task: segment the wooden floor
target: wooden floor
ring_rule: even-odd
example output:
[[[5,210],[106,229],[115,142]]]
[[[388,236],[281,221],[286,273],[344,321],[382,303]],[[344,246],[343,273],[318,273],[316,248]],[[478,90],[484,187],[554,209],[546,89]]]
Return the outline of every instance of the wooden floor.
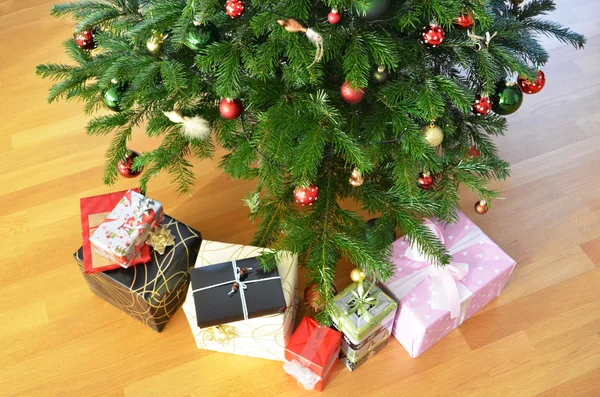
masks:
[[[71,35],[71,22],[51,19],[47,12],[53,0],[0,0],[0,285],[0,395],[57,396],[294,396],[306,393],[282,373],[281,363],[197,350],[183,312],[178,312],[161,335],[149,330],[90,293],[71,255],[80,245],[79,198],[133,186],[134,181],[121,180],[113,189],[102,185],[103,152],[110,138],[88,138],[83,131],[86,120],[79,104],[46,105],[44,100],[49,83],[33,75],[36,63],[65,61],[59,44]],[[589,44],[583,52],[549,41],[553,58],[544,70],[549,82],[541,94],[526,97],[521,110],[509,118],[510,132],[498,141],[503,157],[513,163],[513,178],[496,186],[504,190],[505,200],[498,201],[486,216],[476,216],[471,208],[476,198],[466,192],[462,202],[464,211],[519,263],[502,295],[419,358],[412,360],[395,340],[354,374],[339,365],[325,393],[332,396],[600,396],[600,33],[598,1],[588,0],[562,0],[554,16],[588,35]],[[207,239],[247,244],[253,232],[240,201],[252,184],[232,181],[217,169],[217,161],[197,163],[197,191],[192,196],[178,197],[163,176],[149,186],[153,197],[164,203],[169,214],[200,230]],[[130,147],[143,151],[158,144],[137,131]],[[339,271],[338,288],[346,284],[347,265]]]

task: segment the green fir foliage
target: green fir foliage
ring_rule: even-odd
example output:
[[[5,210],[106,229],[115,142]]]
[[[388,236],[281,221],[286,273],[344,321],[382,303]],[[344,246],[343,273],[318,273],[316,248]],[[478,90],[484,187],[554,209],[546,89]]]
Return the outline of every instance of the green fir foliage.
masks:
[[[140,180],[144,192],[153,176],[167,172],[179,193],[191,193],[194,181],[189,157],[212,158],[215,143],[227,150],[219,165],[233,178],[258,179],[257,189],[245,200],[258,227],[254,244],[299,253],[309,281],[316,282],[324,304],[329,305],[337,262],[342,256],[372,275],[385,279],[394,273],[388,260],[395,229],[420,245],[428,258],[442,265],[451,261],[444,247],[421,222],[424,217],[438,217],[449,223],[456,219],[461,183],[486,201],[499,194],[486,187],[489,180],[509,177],[509,165],[500,159],[492,138],[505,132],[506,120],[496,115],[476,116],[470,112],[476,95],[483,93],[493,95],[496,83],[515,73],[530,77],[548,61],[548,54],[537,40],[543,34],[582,49],[586,38],[543,17],[556,8],[552,0],[532,0],[521,6],[506,4],[505,0],[393,0],[388,11],[373,21],[361,14],[371,0],[247,0],[244,16],[233,20],[224,11],[225,0],[85,0],[53,6],[52,15],[71,18],[76,21],[75,30],[94,29],[97,50],[81,50],[72,39],[64,44],[73,65],[51,63],[38,66],[37,74],[55,81],[47,101],[78,99],[84,101],[86,114],[102,113],[91,119],[86,129],[90,135],[114,135],[106,154],[105,183],[117,181],[116,163],[125,156],[133,127],[144,127],[148,136],[164,138],[157,148],[138,157],[133,167],[146,169]],[[212,124],[214,140],[188,139],[163,113],[174,109],[188,116],[201,116]],[[304,33],[288,33],[276,20],[293,18],[323,36],[323,60],[314,64],[315,48]],[[217,26],[219,39],[195,51],[184,45],[189,33],[198,26]],[[440,48],[429,49],[419,41],[422,28],[435,19],[444,27],[447,36]],[[318,185],[321,196],[313,206],[302,209],[292,200],[295,186]],[[227,121],[219,115],[218,105],[222,98],[239,98],[245,106],[242,117]],[[476,21],[470,32],[476,35],[495,34],[487,45],[454,26],[454,20],[466,8]],[[420,129],[433,121],[442,127],[445,138],[440,148],[430,148],[424,139]],[[340,96],[340,86],[347,80],[353,88],[365,88],[365,99],[357,105],[346,104]],[[122,92],[117,113],[104,113],[103,92],[116,84]],[[350,199],[360,204],[361,209],[379,218],[368,231],[364,219],[340,205]],[[415,180],[423,170],[437,175],[435,189],[421,191]],[[351,187],[347,180],[355,167],[366,177],[361,187]],[[382,65],[389,75],[387,83],[375,83],[372,72]],[[342,21],[336,25],[327,24],[327,14],[333,7],[341,11]],[[162,36],[161,49],[152,54],[146,47],[147,40]],[[465,154],[472,144],[482,154],[476,159]]]

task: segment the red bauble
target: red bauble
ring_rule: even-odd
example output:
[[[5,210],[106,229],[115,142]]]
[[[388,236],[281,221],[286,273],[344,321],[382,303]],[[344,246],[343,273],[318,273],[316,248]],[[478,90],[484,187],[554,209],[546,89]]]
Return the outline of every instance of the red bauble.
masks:
[[[480,156],[480,152],[478,150],[475,146],[470,146],[469,149],[468,155],[473,158],[476,158]]]
[[[423,43],[432,48],[439,46],[443,41],[445,36],[445,32],[443,28],[439,25],[433,24],[433,23],[423,28],[421,39]]]
[[[540,92],[543,88],[546,82],[545,75],[540,69],[537,73],[537,80],[527,80],[529,79],[518,77],[518,84],[523,92],[523,93],[528,94],[534,94]]]
[[[304,300],[307,306],[316,312],[322,310],[324,305],[317,305],[317,301],[322,300],[319,297],[319,293],[316,284],[310,284],[305,287],[304,292]],[[336,295],[337,293],[335,286],[332,286],[332,295]]]
[[[225,98],[221,100],[219,109],[221,114],[225,119],[232,120],[237,118],[241,115],[243,108],[242,102],[238,99],[232,99]]]
[[[492,109],[492,103],[490,99],[486,96],[479,95],[473,105],[473,112],[478,115],[487,115]]]
[[[331,24],[338,24],[341,20],[341,15],[340,15],[338,10],[337,9],[333,9],[329,12],[328,17],[328,22]]]
[[[474,208],[475,212],[482,215],[488,212],[489,208],[487,203],[485,200],[481,200],[477,202],[476,202],[474,206]]]
[[[351,87],[350,82],[346,81],[346,82],[342,84],[340,92],[342,97],[347,103],[352,104],[356,104],[362,101],[364,97],[365,92],[363,88],[355,89]]]
[[[418,179],[418,183],[419,187],[425,190],[426,190],[432,187],[434,182],[434,178],[433,177],[430,173],[426,172],[422,172],[419,177]]]
[[[81,49],[90,50],[96,48],[97,45],[94,39],[94,34],[93,30],[85,30],[76,34],[74,39],[76,43]]]
[[[118,171],[120,175],[126,178],[132,178],[136,177],[142,173],[143,169],[135,172],[132,168],[133,163],[135,158],[139,157],[141,155],[135,151],[130,151],[130,153],[122,160],[118,162],[117,167]]]
[[[297,187],[294,191],[294,195],[295,201],[303,206],[312,205],[317,199],[319,195],[319,189],[315,185],[311,184],[307,187]]]
[[[242,0],[228,0],[225,7],[226,13],[232,18],[238,18],[242,16],[244,14],[245,10],[245,2]]]
[[[473,19],[471,13],[467,11],[463,10],[463,11],[455,20],[455,26],[460,29],[466,29],[470,28],[473,24]]]

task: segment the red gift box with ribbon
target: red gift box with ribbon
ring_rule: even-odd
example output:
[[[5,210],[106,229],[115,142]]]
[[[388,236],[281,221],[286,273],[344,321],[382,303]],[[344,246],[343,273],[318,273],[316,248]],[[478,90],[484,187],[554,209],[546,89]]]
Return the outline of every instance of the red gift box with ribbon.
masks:
[[[84,198],[80,199],[80,210],[82,229],[82,238],[84,270],[86,274],[91,274],[121,268],[120,265],[99,254],[93,250],[89,239],[91,234],[101,225],[104,220],[119,202],[127,192],[127,190]],[[145,243],[131,264],[146,263],[150,261],[150,247]],[[139,192],[138,188],[131,190]]]
[[[342,337],[341,333],[322,325],[313,319],[305,316],[292,336],[290,341],[286,347],[285,354],[286,362],[284,365],[285,372],[292,376],[307,390],[315,390],[322,391],[331,375],[339,359]]]

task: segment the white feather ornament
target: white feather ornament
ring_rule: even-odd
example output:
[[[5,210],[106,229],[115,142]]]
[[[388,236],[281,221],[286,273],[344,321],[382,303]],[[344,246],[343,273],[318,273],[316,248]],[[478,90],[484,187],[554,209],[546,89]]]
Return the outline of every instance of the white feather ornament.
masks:
[[[204,140],[210,136],[212,130],[210,123],[206,120],[199,116],[189,117],[184,117],[180,112],[174,111],[164,112],[164,114],[168,119],[174,123],[181,124],[183,128],[181,129],[184,136],[190,139]]]

